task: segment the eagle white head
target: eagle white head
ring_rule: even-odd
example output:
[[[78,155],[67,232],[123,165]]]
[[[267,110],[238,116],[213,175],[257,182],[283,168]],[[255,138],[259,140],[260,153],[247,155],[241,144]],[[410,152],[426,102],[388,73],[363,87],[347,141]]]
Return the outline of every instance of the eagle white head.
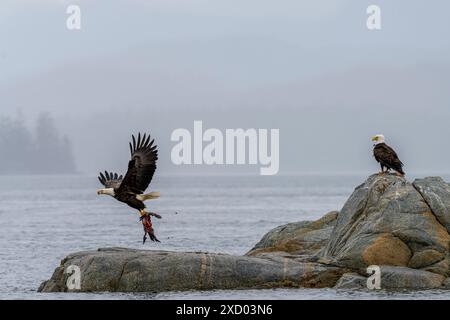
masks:
[[[372,141],[375,142],[375,145],[382,143],[386,142],[385,141],[385,136],[382,134],[378,134],[372,137]]]

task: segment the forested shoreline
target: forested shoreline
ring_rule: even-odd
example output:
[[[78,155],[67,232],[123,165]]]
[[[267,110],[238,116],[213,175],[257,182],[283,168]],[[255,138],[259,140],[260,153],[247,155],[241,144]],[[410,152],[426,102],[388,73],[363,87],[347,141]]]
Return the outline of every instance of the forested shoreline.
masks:
[[[27,125],[24,117],[20,114],[16,115],[15,117],[0,115],[0,174],[68,174],[76,172],[75,160],[72,151],[72,146],[68,137],[61,134],[57,128],[53,117],[48,113],[41,113],[34,122],[33,125]]]

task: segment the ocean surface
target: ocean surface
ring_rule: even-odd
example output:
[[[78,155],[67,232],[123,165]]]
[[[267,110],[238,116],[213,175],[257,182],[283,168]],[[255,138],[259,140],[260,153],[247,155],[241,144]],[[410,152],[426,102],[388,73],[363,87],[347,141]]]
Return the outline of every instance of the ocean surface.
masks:
[[[304,220],[315,220],[330,211],[340,209],[355,187],[364,181],[365,175],[334,175],[295,174],[268,177],[244,175],[200,176],[157,176],[148,191],[161,191],[161,198],[148,203],[150,210],[161,214],[164,219],[153,222],[160,243],[149,242],[142,246],[143,231],[137,212],[107,196],[96,196],[96,190],[100,187],[95,176],[0,176],[0,299],[213,299],[450,299],[450,293],[437,290],[430,291],[393,293],[381,291],[372,292],[347,291],[327,289],[224,290],[200,292],[168,292],[156,294],[87,293],[37,293],[39,285],[50,277],[63,258],[70,253],[83,250],[94,250],[100,247],[120,247],[184,251],[202,251],[244,254],[269,230],[281,224]],[[443,176],[448,181],[450,176]]]

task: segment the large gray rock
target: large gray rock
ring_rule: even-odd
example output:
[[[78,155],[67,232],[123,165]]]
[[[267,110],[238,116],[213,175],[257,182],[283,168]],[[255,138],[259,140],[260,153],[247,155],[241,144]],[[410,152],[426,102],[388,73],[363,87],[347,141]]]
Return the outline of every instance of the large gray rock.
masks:
[[[333,211],[316,221],[304,221],[283,225],[269,231],[246,255],[256,256],[262,253],[269,252],[275,252],[280,251],[298,255],[314,255],[328,243],[332,231],[335,226],[338,212]]]
[[[412,257],[414,257],[414,265],[422,267],[430,263],[435,263],[438,255],[442,260],[449,250],[450,236],[446,229],[437,219],[420,192],[416,190],[414,186],[403,178],[392,174],[370,176],[365,183],[356,188],[338,215],[336,224],[327,247],[321,252],[322,261],[337,265],[356,269],[374,265],[408,266]],[[427,254],[417,255],[423,251],[437,253],[433,255]],[[430,261],[420,261],[421,257]]]
[[[405,289],[414,290],[429,289],[444,288],[446,284],[444,276],[431,272],[403,267],[385,266],[380,266],[380,289],[385,290],[392,290]],[[339,289],[346,289],[359,290],[364,289],[368,290],[367,282],[368,278],[357,273],[345,273],[337,282],[334,288]]]
[[[438,177],[429,177],[422,179],[416,179],[413,184],[414,186],[420,193],[430,208],[433,213],[441,224],[450,232],[450,188],[449,184],[445,182],[442,178]]]
[[[413,269],[404,267],[381,266],[381,289],[410,289],[414,290],[427,289],[434,289],[439,288],[443,285],[445,278],[444,276],[434,273],[426,271]]]
[[[271,255],[261,258],[220,254],[136,250],[117,248],[108,248],[95,251],[88,251],[72,254],[63,260],[50,279],[42,284],[39,290],[43,292],[60,292],[69,291],[66,284],[69,276],[66,272],[67,268],[72,265],[79,266],[81,273],[81,291],[86,292],[115,291],[120,292],[152,292],[167,291],[254,288],[295,287],[332,287],[344,271],[338,268],[314,263],[305,263],[287,255]]]
[[[443,285],[442,283],[443,289],[450,290],[450,278],[446,278],[443,283]]]
[[[355,290],[367,288],[367,278],[356,273],[345,273],[341,277],[336,284],[334,288],[336,289],[340,289]]]

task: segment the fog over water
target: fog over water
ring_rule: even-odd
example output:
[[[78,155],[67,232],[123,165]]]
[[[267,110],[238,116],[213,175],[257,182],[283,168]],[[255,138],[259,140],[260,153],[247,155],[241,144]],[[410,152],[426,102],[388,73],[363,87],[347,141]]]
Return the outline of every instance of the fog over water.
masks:
[[[44,110],[51,113],[59,130],[71,139],[78,170],[85,173],[94,173],[101,169],[125,170],[127,156],[127,143],[132,132],[146,131],[155,136],[160,147],[160,170],[167,173],[202,172],[207,173],[258,172],[256,167],[175,167],[170,160],[170,133],[177,128],[192,128],[194,120],[203,120],[205,126],[219,128],[280,128],[280,172],[344,172],[377,170],[371,154],[370,136],[382,132],[403,158],[408,171],[447,172],[450,159],[447,139],[450,133],[449,120],[450,41],[448,36],[450,4],[445,1],[433,1],[432,5],[419,1],[377,1],[382,11],[382,31],[369,31],[366,27],[368,1],[255,1],[156,0],[77,1],[82,13],[81,31],[66,30],[66,8],[71,1],[19,1],[5,0],[0,5],[0,114],[11,116],[21,111],[30,127]]]

